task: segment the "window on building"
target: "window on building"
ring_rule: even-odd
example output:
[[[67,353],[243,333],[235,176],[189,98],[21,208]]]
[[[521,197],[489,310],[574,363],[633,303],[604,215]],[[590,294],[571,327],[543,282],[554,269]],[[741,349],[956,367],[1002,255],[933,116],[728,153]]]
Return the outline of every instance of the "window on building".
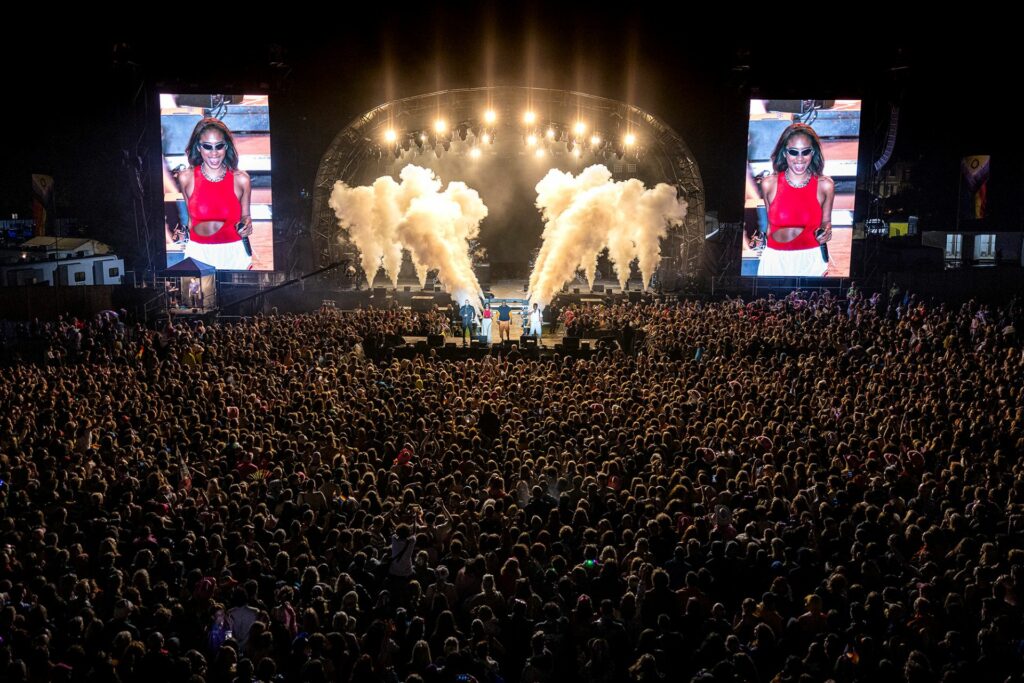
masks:
[[[947,234],[944,255],[947,269],[961,266],[962,256],[963,234]]]
[[[994,261],[996,256],[996,234],[979,234],[975,236],[974,245],[974,259],[977,261]]]

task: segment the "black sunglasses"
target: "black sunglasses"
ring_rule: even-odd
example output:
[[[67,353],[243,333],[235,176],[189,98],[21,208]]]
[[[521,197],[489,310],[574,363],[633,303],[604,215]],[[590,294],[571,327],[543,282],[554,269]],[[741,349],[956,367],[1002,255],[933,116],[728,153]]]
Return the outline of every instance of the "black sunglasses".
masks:
[[[791,157],[796,157],[800,156],[804,157],[809,156],[813,153],[813,148],[787,148],[786,153]]]
[[[218,151],[222,150],[227,146],[226,142],[221,141],[221,142],[214,143],[200,142],[198,143],[201,148],[206,151]]]

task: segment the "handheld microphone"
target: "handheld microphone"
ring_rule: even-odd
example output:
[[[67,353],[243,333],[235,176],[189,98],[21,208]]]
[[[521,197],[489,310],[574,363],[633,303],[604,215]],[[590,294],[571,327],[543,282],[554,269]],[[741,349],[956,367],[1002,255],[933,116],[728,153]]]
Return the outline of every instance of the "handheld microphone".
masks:
[[[242,237],[241,241],[246,252],[248,256],[252,257],[252,249],[250,241],[248,237]],[[236,231],[241,231],[245,226],[245,221],[241,221],[235,224]]]
[[[829,260],[829,254],[828,247],[826,242],[820,242],[820,249],[823,260],[827,264]],[[818,228],[814,233],[816,238],[820,240],[825,233],[824,228]]]

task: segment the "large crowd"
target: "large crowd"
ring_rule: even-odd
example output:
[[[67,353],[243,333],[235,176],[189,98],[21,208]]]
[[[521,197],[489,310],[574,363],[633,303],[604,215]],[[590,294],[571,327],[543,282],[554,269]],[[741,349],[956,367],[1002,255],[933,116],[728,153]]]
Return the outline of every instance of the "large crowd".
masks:
[[[576,325],[644,332],[642,341],[590,357],[525,358],[499,351],[481,360],[442,359],[433,351],[396,361],[375,342],[444,322],[401,310],[261,316],[238,322],[145,328],[119,314],[20,325],[9,330],[7,364],[0,371],[0,679],[6,681],[187,681],[520,682],[561,681],[841,682],[1020,681],[1024,670],[1024,366],[1017,306],[926,304],[908,296],[793,295],[778,299],[633,303],[573,310]]]

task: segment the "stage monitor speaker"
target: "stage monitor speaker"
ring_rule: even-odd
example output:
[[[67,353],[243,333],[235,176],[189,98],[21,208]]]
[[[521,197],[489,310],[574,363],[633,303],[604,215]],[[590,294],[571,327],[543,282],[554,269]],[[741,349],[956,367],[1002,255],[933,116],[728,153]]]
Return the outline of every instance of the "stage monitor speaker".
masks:
[[[411,292],[411,286],[407,286],[409,285],[405,286],[404,287],[403,291],[407,293]]]
[[[604,285],[602,284],[595,284],[592,288],[592,292],[595,293],[604,293],[605,289]]]
[[[444,349],[454,350],[457,348],[457,344],[454,342],[448,342],[444,344]]]
[[[474,342],[481,345],[489,345],[489,339],[487,336],[479,335],[474,337],[473,338]]]
[[[567,336],[563,338],[563,348],[568,351],[576,351],[580,349],[580,337],[575,337]]]
[[[533,336],[525,335],[520,336],[520,349],[537,348],[537,338]]]
[[[591,347],[590,342],[586,341],[582,342],[580,346],[581,350],[589,351]]]
[[[429,347],[434,348],[439,348],[443,347],[445,343],[444,340],[445,338],[443,334],[432,334],[428,335],[426,343]]]
[[[431,312],[434,308],[434,300],[430,297],[422,297],[413,296],[411,303],[411,309],[415,312]]]
[[[429,348],[427,342],[423,340],[418,340],[415,344],[414,348],[419,352],[425,351]]]
[[[382,298],[382,299],[387,297],[387,292],[386,288],[382,287],[373,287],[373,297],[376,298]]]
[[[573,288],[572,291],[573,294],[580,294],[580,290],[577,286],[577,288]]]
[[[633,303],[639,303],[642,299],[642,292],[637,292],[631,291],[627,293],[629,301]]]

